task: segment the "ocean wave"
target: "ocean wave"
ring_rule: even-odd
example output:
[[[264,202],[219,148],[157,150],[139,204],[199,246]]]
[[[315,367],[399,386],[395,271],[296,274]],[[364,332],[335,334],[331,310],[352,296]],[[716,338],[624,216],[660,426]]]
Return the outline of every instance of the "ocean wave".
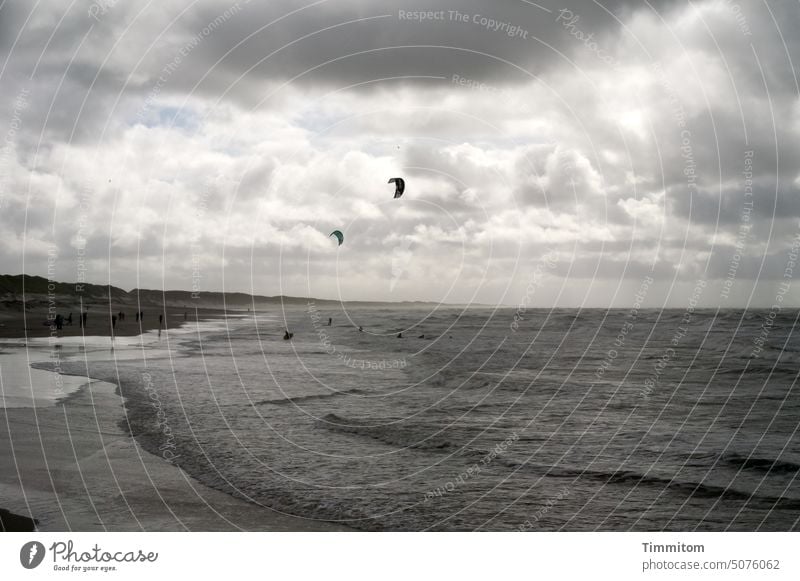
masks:
[[[793,510],[800,509],[800,499],[783,496],[771,496],[754,494],[728,486],[719,486],[703,482],[680,480],[640,473],[635,471],[617,470],[607,471],[599,470],[583,470],[575,468],[551,465],[533,464],[500,457],[497,461],[515,470],[524,469],[532,471],[543,477],[554,478],[590,479],[608,484],[621,484],[630,486],[650,486],[681,493],[692,498],[701,498],[717,500],[736,500],[760,506]]]
[[[770,375],[781,374],[795,375],[797,369],[782,367],[777,361],[772,365],[752,365],[741,367],[732,367],[718,371],[718,375],[739,375],[760,374],[766,377]]]
[[[280,399],[268,399],[255,402],[252,405],[282,405],[327,398],[335,397],[347,394],[362,394],[366,391],[356,388],[353,389],[334,391],[327,393],[304,395],[296,396],[292,397],[288,396]]]
[[[800,501],[796,492],[783,492],[783,484],[800,472],[800,461],[792,455],[774,461],[766,451],[759,457],[721,453],[712,443],[693,453],[697,442],[687,436],[663,448],[662,438],[651,438],[653,459],[664,453],[652,471],[626,460],[638,441],[614,436],[627,415],[628,406],[611,399],[618,387],[634,381],[626,364],[633,355],[623,351],[601,381],[595,377],[591,359],[574,370],[573,352],[548,361],[549,347],[561,341],[565,325],[549,323],[537,345],[544,346],[520,363],[514,350],[491,351],[478,341],[462,354],[460,341],[441,342],[414,357],[404,376],[415,388],[391,393],[392,398],[368,397],[395,386],[358,374],[343,374],[314,343],[297,344],[307,365],[318,367],[340,391],[319,390],[301,395],[261,392],[257,398],[273,430],[266,430],[258,414],[239,413],[246,405],[224,359],[234,349],[238,359],[255,358],[245,375],[256,387],[264,382],[259,343],[238,336],[231,349],[229,337],[203,342],[204,354],[210,348],[222,364],[207,366],[215,391],[170,388],[173,369],[166,363],[150,363],[159,394],[175,435],[175,463],[205,483],[234,495],[246,493],[251,499],[285,512],[347,523],[362,529],[418,530],[446,520],[458,511],[463,528],[477,527],[518,497],[522,503],[538,503],[539,493],[575,481],[576,492],[608,496],[592,508],[610,506],[630,493],[630,500],[616,508],[642,530],[659,529],[684,500],[692,500],[686,513],[697,510],[698,520],[710,509],[716,528],[749,527],[755,531],[769,515],[771,525],[793,530]],[[683,380],[675,398],[666,403],[665,433],[706,431],[716,409],[739,413],[743,401],[780,400],[790,387],[785,375],[765,387],[756,381],[769,365],[770,353],[750,362],[749,374],[733,390],[731,375],[717,378],[700,403],[716,407],[689,414],[687,408],[706,386],[706,373]],[[119,391],[127,398],[128,428],[146,448],[158,455],[164,440],[137,370],[132,370]],[[593,424],[592,437],[575,440],[578,418],[565,424],[565,418],[582,407],[589,384],[594,387],[585,407],[602,404],[604,421]],[[429,484],[450,482],[474,464],[487,468],[450,495],[425,503],[423,495]],[[691,370],[715,370],[721,357],[704,346]],[[771,423],[768,433],[776,441],[794,441],[791,421]],[[393,337],[369,339],[370,352],[388,353],[402,346]],[[738,357],[729,354],[722,362],[728,374],[742,372],[750,346]],[[749,441],[763,436],[763,422],[745,423],[741,435]],[[641,501],[663,494],[661,511],[641,512]],[[397,463],[361,461],[385,451],[399,451]],[[499,453],[493,447],[515,431],[521,437]],[[661,408],[641,406],[645,429]],[[595,327],[592,320],[576,325],[576,337],[589,334]],[[687,336],[680,349],[693,350],[700,333]],[[556,460],[572,442],[576,445],[569,463]],[[278,340],[266,348],[284,354],[290,346]],[[505,332],[507,322],[498,321],[487,340]],[[516,514],[497,521],[497,528],[514,526]],[[286,404],[305,404],[318,413],[304,414]],[[595,443],[613,443],[600,459]],[[293,355],[285,359],[287,377],[294,368]],[[649,332],[642,316],[634,333]],[[284,443],[286,433],[307,448]],[[608,324],[618,333],[620,312]],[[367,338],[354,332],[353,349]],[[533,339],[533,334],[514,336],[520,342]],[[107,376],[112,377],[119,367],[109,365]],[[465,503],[480,494],[480,503]],[[537,425],[527,424],[536,412]],[[464,326],[455,337],[465,339]],[[683,317],[681,309],[667,316]],[[427,381],[417,387],[412,380]]]
[[[459,449],[450,439],[444,437],[442,433],[436,434],[437,429],[431,428],[425,429],[421,426],[410,427],[399,424],[386,424],[382,425],[355,419],[345,418],[333,413],[329,413],[317,421],[318,426],[335,431],[370,438],[394,446],[417,449],[434,450]]]
[[[743,456],[733,453],[722,456],[722,460],[727,464],[736,468],[771,474],[795,474],[800,472],[800,464],[789,461],[770,458],[764,458],[749,456]]]

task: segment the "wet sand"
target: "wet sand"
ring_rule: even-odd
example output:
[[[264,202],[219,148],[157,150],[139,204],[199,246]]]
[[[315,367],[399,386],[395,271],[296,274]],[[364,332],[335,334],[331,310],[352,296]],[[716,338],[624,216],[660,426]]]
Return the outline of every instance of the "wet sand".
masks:
[[[135,313],[138,308],[127,305],[116,305],[110,312],[108,307],[96,306],[88,310],[87,325],[85,329],[80,326],[77,309],[60,309],[58,313],[67,316],[72,311],[73,321],[72,326],[65,323],[60,331],[55,331],[57,337],[86,336],[111,336],[112,328],[111,314],[125,313],[125,320],[118,320],[113,330],[115,336],[134,336],[159,328],[159,316],[163,311],[155,307],[139,307],[144,313],[144,320],[136,321]],[[24,316],[21,310],[14,310],[0,307],[0,338],[27,338],[50,337],[53,332],[48,323],[48,312],[46,308],[38,308],[25,311]],[[186,309],[166,308],[161,328],[175,328],[185,323],[204,319],[225,318],[227,314],[241,315],[247,311],[227,311],[219,309]]]
[[[12,526],[23,527],[33,517],[42,531],[218,531],[237,530],[260,531],[324,531],[347,530],[337,525],[284,515],[204,486],[167,461],[146,451],[121,428],[125,415],[122,399],[116,386],[103,382],[93,382],[55,405],[0,409],[0,504]]]

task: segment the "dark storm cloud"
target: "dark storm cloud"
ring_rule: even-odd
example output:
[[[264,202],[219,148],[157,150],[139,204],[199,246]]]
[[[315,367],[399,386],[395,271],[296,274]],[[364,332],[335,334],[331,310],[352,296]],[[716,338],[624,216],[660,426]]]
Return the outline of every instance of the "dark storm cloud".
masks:
[[[540,2],[549,12],[515,0],[492,3],[449,0],[386,2],[348,1],[305,3],[282,1],[265,4],[238,2],[199,2],[186,12],[183,3],[167,2],[144,9],[118,1],[90,17],[91,2],[69,5],[44,3],[34,8],[18,3],[6,3],[1,12],[5,30],[23,32],[11,55],[0,96],[9,101],[22,83],[32,87],[33,104],[27,119],[31,134],[45,134],[48,139],[77,140],[96,138],[112,116],[121,113],[133,121],[149,95],[185,95],[187,91],[216,98],[224,94],[249,108],[267,99],[274,87],[295,77],[293,87],[340,87],[366,82],[355,90],[367,91],[393,84],[430,86],[437,81],[450,86],[453,75],[499,86],[518,84],[565,62],[556,50],[569,56],[580,46],[555,20],[563,7],[578,16],[587,33],[610,40],[619,32],[616,20],[594,2]],[[604,4],[609,11],[624,15],[639,3],[618,1]],[[432,11],[444,19],[419,21],[408,15]],[[409,76],[413,79],[372,82],[378,79]],[[662,11],[670,2],[655,3],[654,7]],[[455,16],[456,12],[467,17],[465,22]],[[480,19],[493,19],[493,27]],[[442,77],[439,81],[419,77]]]
[[[31,9],[27,4],[8,2],[2,7],[3,44],[7,51],[16,31],[24,31],[13,55],[12,68],[52,79],[64,73],[77,84],[87,87],[97,72],[118,81],[114,86],[96,86],[96,90],[113,89],[130,74],[154,78],[194,36],[202,35],[202,40],[183,60],[168,82],[174,91],[189,89],[206,76],[200,89],[215,94],[234,88],[233,95],[252,103],[263,95],[250,93],[254,83],[289,79],[301,75],[298,84],[325,83],[338,86],[395,76],[449,76],[455,73],[501,84],[526,81],[529,77],[514,66],[537,73],[562,60],[555,49],[570,54],[576,43],[555,20],[564,6],[579,16],[584,26],[595,35],[614,34],[619,23],[591,0],[564,4],[545,0],[539,4],[550,12],[516,0],[488,3],[471,0],[412,0],[400,3],[359,0],[299,3],[286,0],[267,3],[243,2],[198,2],[187,12],[183,3],[167,2],[146,9],[118,1],[91,17],[92,2],[69,5],[45,2]],[[639,2],[606,2],[609,11],[624,12]],[[439,19],[419,21],[413,15],[420,12],[434,12]],[[65,67],[70,58],[75,58],[68,72]],[[413,48],[416,44],[443,48]],[[141,88],[134,79],[129,89]],[[466,16],[466,23],[456,16],[456,12]],[[491,26],[480,19],[491,19],[495,24]],[[335,63],[319,66],[337,58]]]
[[[569,7],[597,37],[618,29],[618,22],[594,2],[588,1],[564,4],[546,0],[539,4],[548,10],[515,0],[488,3],[475,0],[412,0],[405,2],[383,2],[352,0],[347,2],[325,2],[297,12],[274,25],[269,23],[301,7],[297,2],[271,2],[269,7],[242,6],[247,18],[237,18],[219,34],[210,37],[192,57],[206,65],[234,48],[220,65],[225,82],[241,74],[264,79],[286,79],[300,76],[298,84],[321,83],[340,86],[398,76],[449,76],[456,74],[498,84],[516,83],[531,79],[528,73],[539,74],[553,64],[564,63],[556,51],[571,52],[576,44],[557,21],[560,8]],[[204,6],[182,25],[188,32],[197,31],[217,17],[219,6]],[[633,2],[612,2],[609,7],[612,11],[638,5]],[[198,65],[197,72],[208,70]],[[418,14],[428,14],[423,21]],[[484,19],[495,22],[490,26]]]
[[[800,216],[800,190],[794,184],[785,184],[777,186],[774,177],[766,176],[757,180],[758,186],[754,189],[752,197],[745,195],[743,186],[730,189],[724,188],[720,191],[692,191],[680,186],[668,190],[667,196],[669,208],[674,215],[690,219],[693,223],[717,225],[723,228],[740,223],[745,219],[749,219],[755,224],[764,223],[768,224],[776,220],[794,219]]]

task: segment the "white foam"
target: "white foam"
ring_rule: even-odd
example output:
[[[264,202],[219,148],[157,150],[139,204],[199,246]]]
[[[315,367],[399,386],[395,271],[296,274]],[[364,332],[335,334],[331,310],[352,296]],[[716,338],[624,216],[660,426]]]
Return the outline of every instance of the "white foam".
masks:
[[[33,407],[52,406],[61,399],[75,392],[83,386],[90,383],[100,383],[86,377],[67,375],[30,367],[31,363],[49,361],[54,363],[57,349],[52,351],[41,349],[15,348],[0,355],[0,407],[8,408],[17,407]]]

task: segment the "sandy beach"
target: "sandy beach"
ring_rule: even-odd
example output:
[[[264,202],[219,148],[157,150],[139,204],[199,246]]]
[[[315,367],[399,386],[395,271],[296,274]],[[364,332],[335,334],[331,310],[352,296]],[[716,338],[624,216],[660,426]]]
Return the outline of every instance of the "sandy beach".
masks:
[[[114,305],[110,310],[108,306],[97,306],[89,309],[85,329],[81,327],[78,317],[79,307],[59,309],[59,313],[66,317],[71,313],[74,321],[71,325],[64,323],[61,330],[52,330],[48,323],[48,309],[41,307],[25,310],[24,315],[21,309],[0,308],[0,338],[34,338],[55,336],[59,337],[94,336],[112,336],[112,316],[122,312],[126,315],[124,320],[118,320],[113,330],[114,336],[135,336],[145,332],[159,329],[159,314],[165,314],[161,323],[161,328],[166,329],[176,328],[185,323],[204,319],[225,318],[227,311],[220,309],[183,309],[171,308],[161,309],[150,306],[134,307],[129,304],[123,305]],[[144,317],[137,321],[135,315],[137,308],[144,313]]]
[[[313,531],[340,530],[344,528],[322,522],[288,516],[206,487],[169,462],[144,450],[123,428],[125,416],[124,401],[115,385],[100,381],[87,384],[55,405],[0,409],[0,506],[4,511],[0,515],[7,530],[26,530],[27,517],[35,518],[41,531],[215,531],[236,530],[259,531]]]

